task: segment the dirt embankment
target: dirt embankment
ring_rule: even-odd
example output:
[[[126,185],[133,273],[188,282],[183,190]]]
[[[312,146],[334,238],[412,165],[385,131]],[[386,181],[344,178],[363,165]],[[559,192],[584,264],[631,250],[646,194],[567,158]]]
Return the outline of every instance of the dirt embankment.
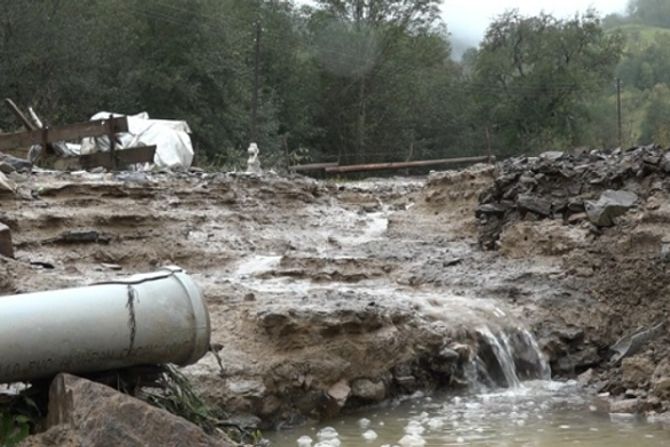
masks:
[[[461,172],[435,173],[427,181],[392,179],[340,184],[316,182],[308,179],[198,173],[185,175],[37,174],[20,182],[18,195],[0,199],[0,221],[11,227],[17,260],[0,260],[1,293],[24,292],[76,285],[176,263],[188,270],[204,290],[212,320],[212,341],[219,358],[211,354],[185,371],[208,402],[239,416],[239,423],[294,424],[310,417],[322,417],[405,393],[438,386],[462,387],[466,380],[464,368],[481,342],[473,329],[485,325],[510,330],[524,323],[534,327],[557,375],[570,376],[595,368],[592,379],[602,390],[622,391],[616,376],[619,366],[607,367],[607,349],[620,334],[654,321],[666,304],[653,296],[663,296],[665,269],[654,261],[656,243],[665,223],[662,204],[652,213],[640,203],[617,220],[616,227],[593,230],[590,225],[566,215],[536,216],[526,211],[506,220],[500,213],[499,251],[481,251],[476,238],[489,223],[476,220],[475,211],[506,171],[504,165],[497,170],[490,166],[477,166]],[[637,371],[658,363],[664,352],[656,342],[640,352],[649,362],[634,365]],[[641,393],[660,381],[649,377],[647,386],[637,379],[633,388]],[[665,200],[661,191],[645,199]],[[659,411],[664,404],[650,402]]]
[[[628,408],[640,411],[666,411],[670,408],[668,388],[670,370],[667,360],[670,350],[670,327],[668,323],[670,271],[668,261],[670,210],[670,153],[656,146],[647,146],[624,151],[597,151],[580,155],[549,153],[533,158],[510,159],[501,164],[494,184],[481,195],[478,209],[480,245],[496,249],[507,256],[545,258],[562,266],[561,282],[567,294],[559,299],[538,301],[540,313],[546,315],[537,326],[540,335],[559,335],[546,338],[544,347],[556,360],[553,365],[556,373],[568,375],[583,374],[581,378],[599,391],[626,398]],[[567,332],[550,329],[555,325],[574,328]]]
[[[444,385],[460,387],[465,383],[463,367],[477,347],[474,325],[488,323],[496,309],[510,305],[516,296],[547,289],[552,268],[503,258],[474,249],[472,210],[479,190],[493,178],[491,167],[459,174],[439,174],[432,177],[425,189],[423,180],[385,180],[340,184],[320,183],[302,178],[256,177],[204,173],[184,175],[104,174],[37,174],[20,181],[18,196],[5,196],[0,203],[0,220],[11,228],[17,260],[0,260],[0,268],[5,271],[2,293],[14,293],[73,286],[175,263],[187,269],[204,289],[212,319],[212,340],[221,362],[212,353],[186,371],[208,402],[235,414],[249,416],[242,422],[298,423],[308,417],[321,417],[404,393]],[[495,322],[498,326],[516,326],[515,319]]]

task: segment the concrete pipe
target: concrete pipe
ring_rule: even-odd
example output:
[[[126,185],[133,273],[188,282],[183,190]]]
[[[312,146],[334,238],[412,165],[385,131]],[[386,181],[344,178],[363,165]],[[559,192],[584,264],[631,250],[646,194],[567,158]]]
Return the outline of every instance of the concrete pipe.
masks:
[[[133,366],[173,363],[183,365],[193,364],[208,352],[210,337],[209,315],[200,290],[190,277],[177,267],[170,267],[155,273],[136,275],[126,279],[77,288],[0,297],[0,383],[9,383],[50,377],[60,372],[68,372],[78,374],[117,369]]]

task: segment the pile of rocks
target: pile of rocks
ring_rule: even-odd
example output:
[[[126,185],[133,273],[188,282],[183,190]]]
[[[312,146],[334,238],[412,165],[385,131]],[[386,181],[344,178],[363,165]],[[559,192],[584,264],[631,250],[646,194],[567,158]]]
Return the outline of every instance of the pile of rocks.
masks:
[[[575,154],[552,151],[533,157],[520,157],[507,159],[498,165],[498,173],[492,186],[480,195],[476,214],[478,219],[479,241],[484,248],[495,249],[501,233],[507,224],[522,220],[559,219],[566,224],[575,224],[586,221],[590,222],[595,233],[600,228],[614,225],[617,217],[636,205],[640,197],[645,198],[657,189],[670,190],[670,153],[656,145],[651,145],[624,150],[618,149]]]

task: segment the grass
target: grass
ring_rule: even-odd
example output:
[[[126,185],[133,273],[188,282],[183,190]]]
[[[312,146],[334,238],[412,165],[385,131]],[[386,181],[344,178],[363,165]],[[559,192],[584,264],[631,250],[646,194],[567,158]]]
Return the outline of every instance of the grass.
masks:
[[[232,439],[241,443],[256,445],[261,438],[261,433],[255,429],[249,429],[227,420],[228,416],[225,412],[213,409],[205,403],[197,393],[188,379],[175,367],[170,365],[165,367],[165,371],[160,378],[158,391],[143,391],[138,397],[143,399],[152,405],[188,420],[203,429],[206,433],[211,434],[223,433]]]

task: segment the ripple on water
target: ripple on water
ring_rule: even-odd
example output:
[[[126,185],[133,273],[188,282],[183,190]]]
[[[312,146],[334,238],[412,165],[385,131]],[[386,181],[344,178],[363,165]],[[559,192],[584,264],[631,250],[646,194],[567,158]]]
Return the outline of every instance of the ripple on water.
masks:
[[[331,422],[338,430],[330,426],[316,427],[316,441],[304,434],[311,429],[306,427],[269,436],[274,447],[431,447],[466,445],[486,447],[509,446],[556,447],[572,444],[593,447],[665,447],[670,445],[670,433],[657,426],[643,423],[632,418],[618,419],[592,410],[593,401],[583,395],[583,391],[573,384],[537,381],[523,384],[523,389],[498,391],[464,396],[433,396],[431,403],[421,395],[391,405],[387,408],[342,418]]]

